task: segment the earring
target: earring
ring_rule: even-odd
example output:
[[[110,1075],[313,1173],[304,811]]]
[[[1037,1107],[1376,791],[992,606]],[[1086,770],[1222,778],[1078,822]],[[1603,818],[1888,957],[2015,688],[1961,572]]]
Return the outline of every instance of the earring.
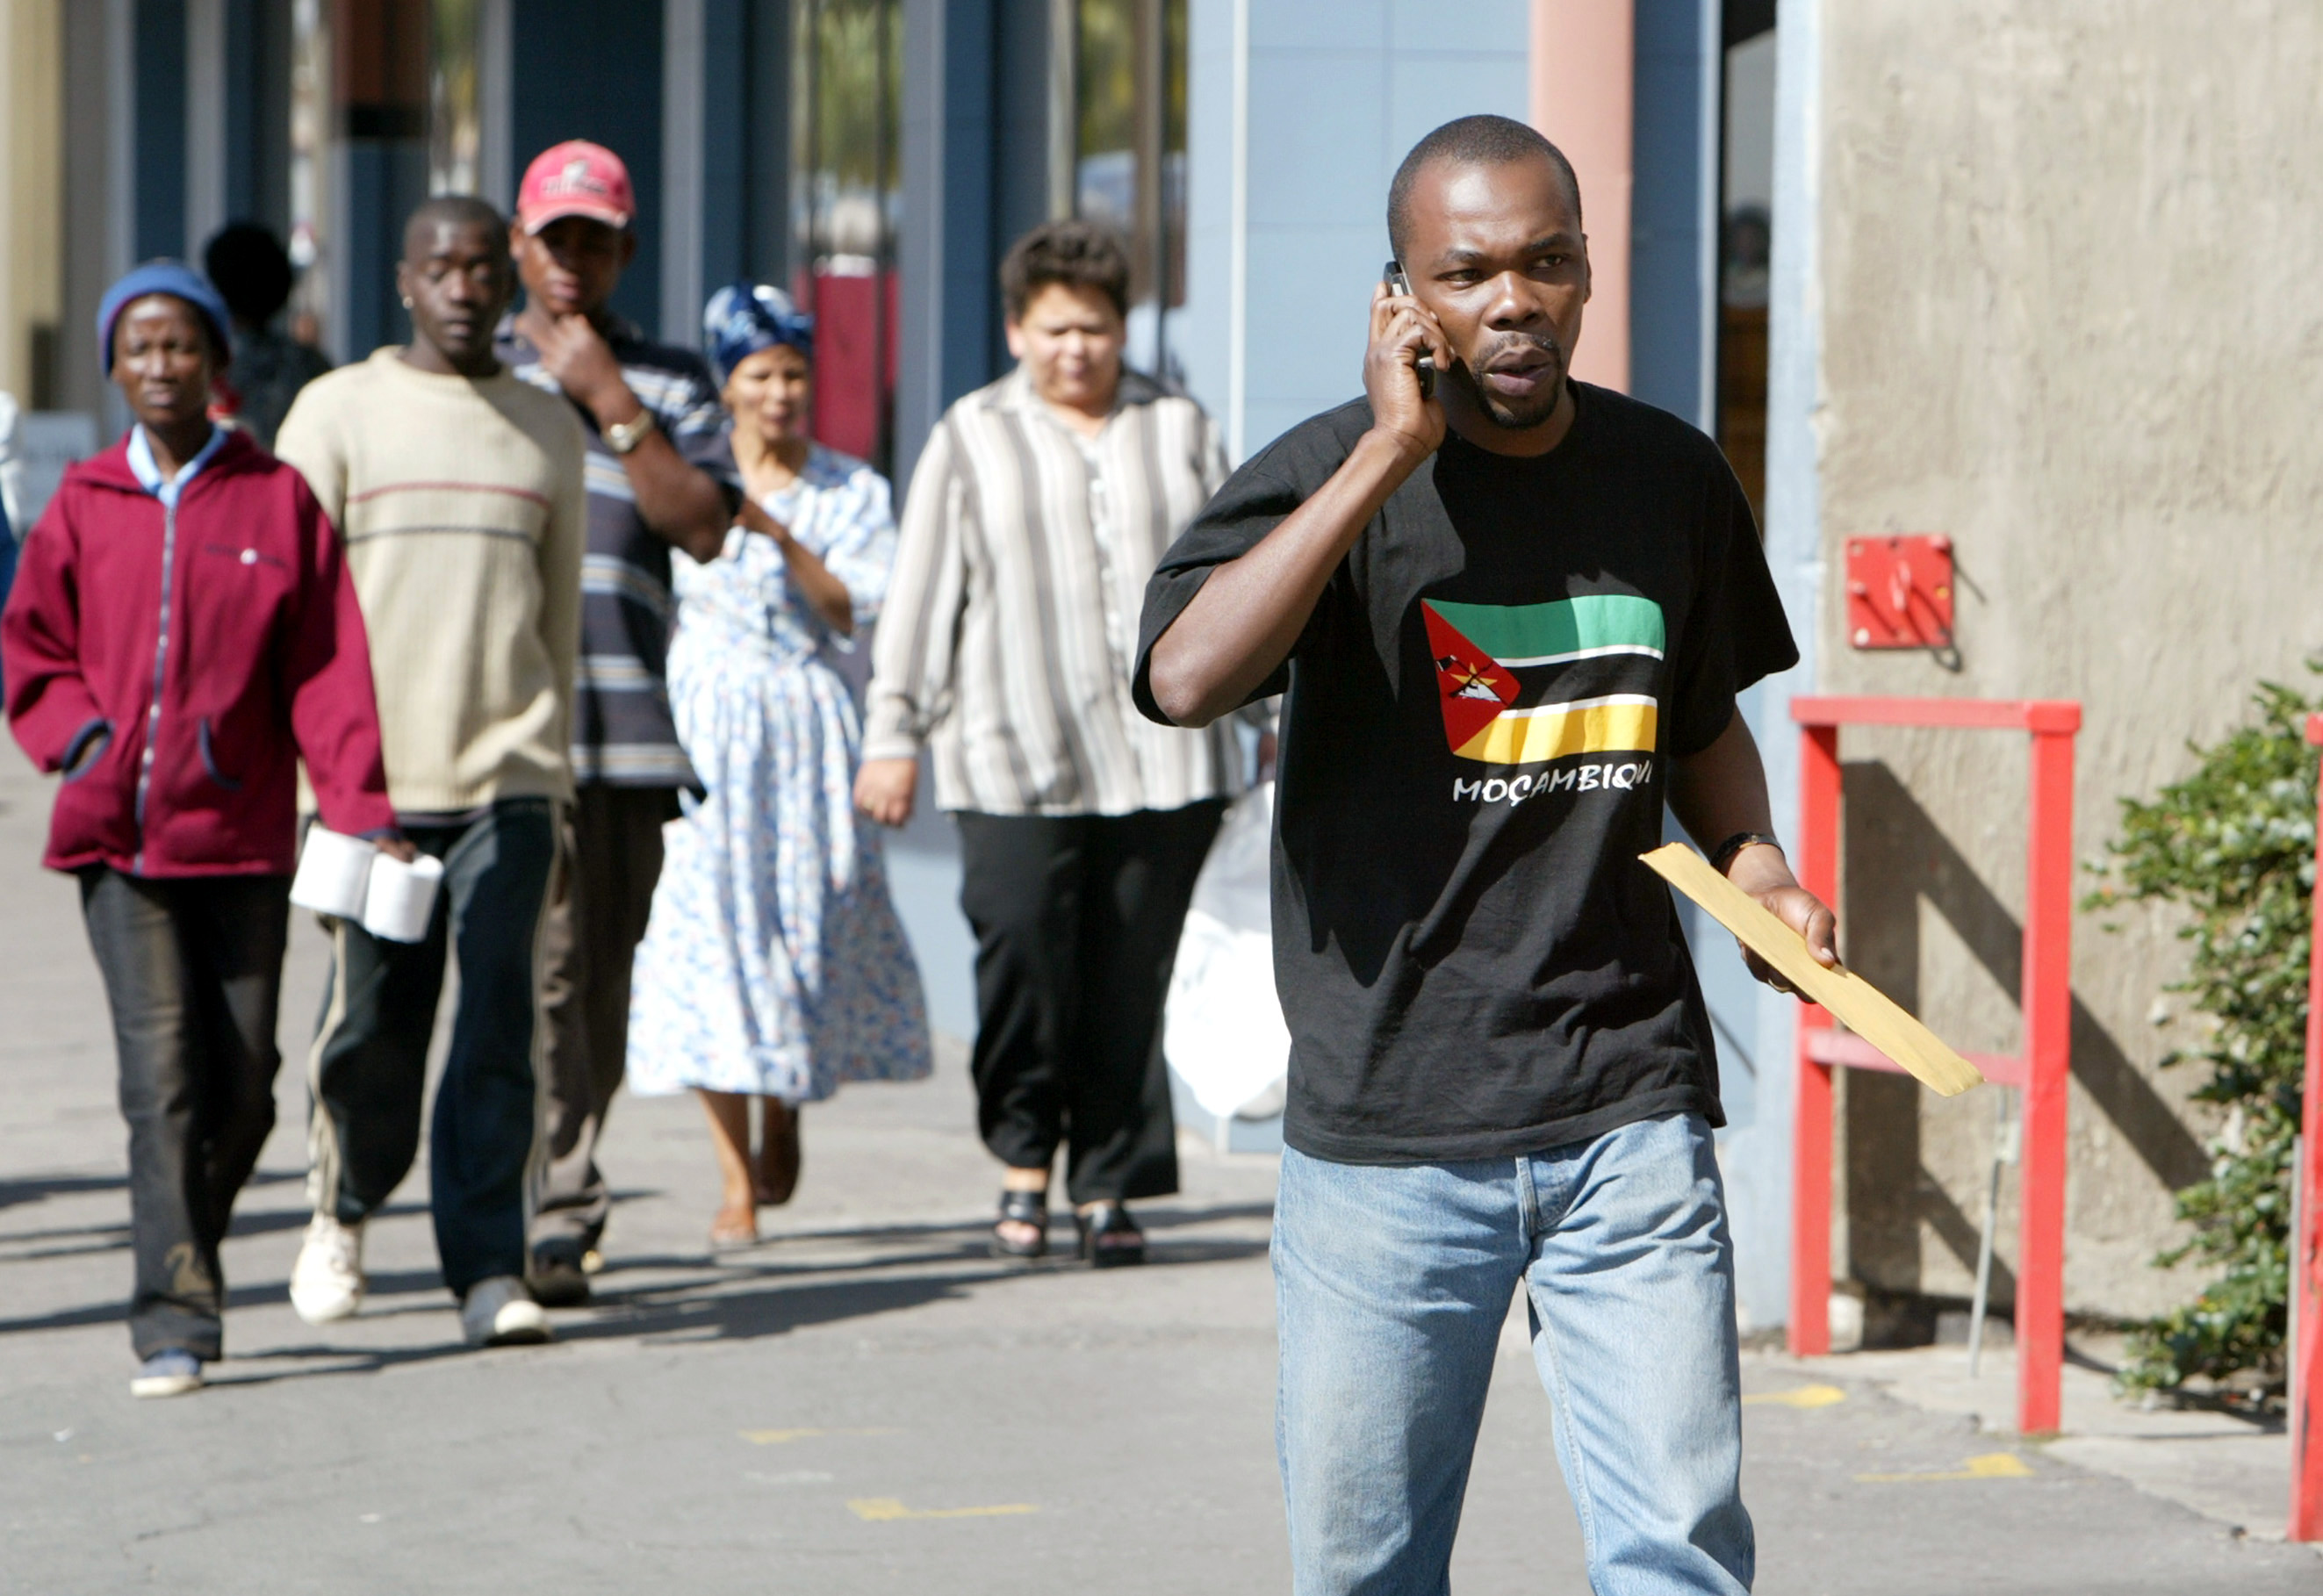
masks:
[[[401,300],[402,307],[408,310],[413,308],[413,300],[409,296],[404,296]]]

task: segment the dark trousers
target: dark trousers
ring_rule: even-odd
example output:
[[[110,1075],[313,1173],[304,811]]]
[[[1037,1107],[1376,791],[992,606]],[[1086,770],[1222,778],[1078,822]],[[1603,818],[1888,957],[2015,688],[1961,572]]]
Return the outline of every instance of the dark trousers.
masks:
[[[129,1127],[129,1182],[135,1275],[129,1325],[138,1357],[177,1349],[209,1362],[221,1356],[224,1284],[217,1254],[236,1195],[252,1172],[275,1119],[276,1019],[287,933],[289,877],[268,876],[148,880],[96,866],[79,875],[85,922],[107,993],[118,1054],[120,1106]]]
[[[610,1209],[610,1191],[593,1159],[609,1108],[624,1078],[632,968],[636,949],[645,931],[664,858],[663,826],[680,812],[674,789],[596,785],[582,786],[566,837],[557,882],[546,913],[543,1011],[548,1028],[545,1178],[532,1225],[532,1244],[568,1240],[585,1249],[596,1247]]]
[[[1116,817],[958,815],[965,865],[961,905],[978,938],[978,1029],[970,1062],[978,1096],[979,1128],[989,1151],[1012,1168],[1046,1168],[1061,1141],[1068,1148],[1068,1194],[1075,1204],[1160,1197],[1178,1190],[1173,1122],[1159,1025],[1185,912],[1226,804],[1220,800]]]
[[[412,945],[376,939],[355,924],[335,922],[335,958],[311,1061],[310,1183],[316,1210],[357,1225],[384,1203],[409,1169],[418,1148],[427,1054],[448,954],[458,961],[459,986],[449,1049],[436,1098],[430,1141],[431,1211],[445,1284],[461,1296],[481,1279],[525,1273],[525,1195],[536,1128],[539,920],[556,848],[555,809],[547,800],[519,799],[496,803],[485,817],[462,826],[406,828],[414,844],[445,862],[444,882],[426,940]]]

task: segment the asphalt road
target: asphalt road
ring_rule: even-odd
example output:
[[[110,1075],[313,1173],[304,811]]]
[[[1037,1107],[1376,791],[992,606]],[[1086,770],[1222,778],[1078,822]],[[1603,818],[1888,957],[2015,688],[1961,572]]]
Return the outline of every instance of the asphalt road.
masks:
[[[304,1218],[299,1069],[285,1069],[279,1128],[227,1246],[229,1356],[197,1397],[139,1403],[127,1396],[125,1203],[109,1041],[70,885],[33,868],[47,794],[11,752],[0,755],[0,1591],[721,1591],[1088,1593],[1282,1591],[1289,1581],[1271,1434],[1274,1341],[1265,1250],[1272,1164],[1189,1153],[1184,1196],[1146,1207],[1156,1266],[1097,1276],[1063,1263],[1007,1270],[983,1255],[994,1173],[969,1130],[969,1097],[956,1048],[927,1085],[853,1089],[806,1115],[806,1179],[756,1250],[710,1257],[704,1237],[716,1187],[700,1112],[685,1100],[623,1101],[613,1118],[606,1161],[621,1193],[596,1307],[561,1314],[552,1347],[467,1352],[436,1272],[419,1170],[371,1236],[372,1297],[363,1317],[318,1332],[290,1314],[284,1286]],[[1826,1374],[1760,1355],[1747,1361],[1748,1496],[1760,1529],[1762,1592],[2309,1592],[2323,1591],[2323,1562],[2305,1549],[2251,1543],[2183,1509]],[[1547,1439],[1547,1403],[1514,1335],[1506,1338],[1454,1570],[1461,1591],[1584,1592],[1579,1538]],[[286,1058],[302,1058],[320,971],[320,937],[299,927],[283,1028]]]

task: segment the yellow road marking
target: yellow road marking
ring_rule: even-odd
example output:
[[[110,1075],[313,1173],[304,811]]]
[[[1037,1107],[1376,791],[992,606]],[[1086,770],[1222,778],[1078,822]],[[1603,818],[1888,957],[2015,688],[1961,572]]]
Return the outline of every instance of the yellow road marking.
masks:
[[[1744,1405],[1778,1405],[1802,1409],[1820,1408],[1844,1401],[1847,1394],[1840,1388],[1827,1384],[1811,1384],[1782,1391],[1749,1394],[1740,1399]]]
[[[843,1428],[794,1427],[739,1431],[739,1437],[755,1445],[779,1445],[800,1439],[840,1435],[885,1435],[902,1433],[895,1427],[850,1427]]]
[[[2022,1459],[2013,1453],[1994,1453],[1966,1458],[1962,1470],[1949,1472],[1892,1473],[1868,1473],[1855,1475],[1856,1482],[1875,1483],[1927,1482],[2031,1478],[2034,1472]]]
[[[1010,1516],[1038,1512],[1037,1505],[1020,1503],[937,1509],[914,1509],[907,1508],[899,1499],[852,1499],[847,1505],[863,1521],[873,1522],[920,1519],[940,1519]]]

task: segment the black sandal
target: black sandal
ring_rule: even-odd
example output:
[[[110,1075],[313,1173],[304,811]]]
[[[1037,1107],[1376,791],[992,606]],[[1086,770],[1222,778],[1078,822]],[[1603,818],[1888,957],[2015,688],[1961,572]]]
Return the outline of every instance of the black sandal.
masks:
[[[1008,1189],[1003,1191],[991,1244],[994,1257],[1032,1259],[1044,1256],[1048,1248],[1048,1206],[1045,1193]],[[1013,1223],[1032,1226],[1038,1234],[1030,1243],[1012,1241],[999,1232],[998,1225]]]
[[[1107,1201],[1099,1204],[1087,1213],[1076,1210],[1075,1220],[1079,1234],[1079,1252],[1082,1261],[1097,1269],[1143,1264],[1145,1260],[1145,1237],[1122,1203]]]

